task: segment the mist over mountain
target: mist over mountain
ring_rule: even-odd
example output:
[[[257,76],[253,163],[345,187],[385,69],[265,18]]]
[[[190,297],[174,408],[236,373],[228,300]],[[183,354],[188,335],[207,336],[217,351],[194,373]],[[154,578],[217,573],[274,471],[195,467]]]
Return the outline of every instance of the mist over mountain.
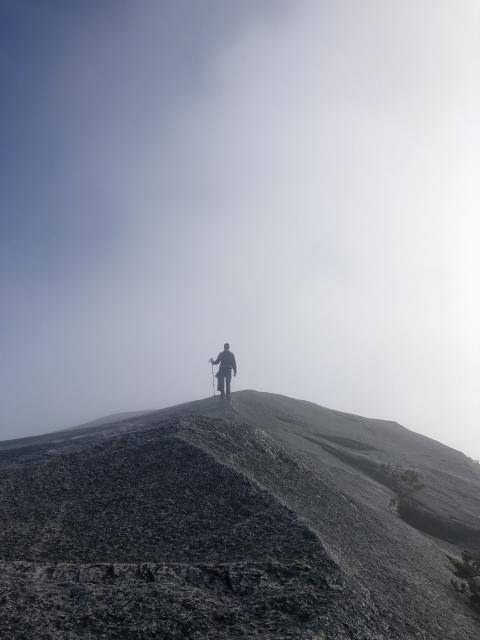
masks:
[[[238,355],[242,385],[303,398],[358,414],[389,417],[479,459],[480,365],[479,237],[480,93],[479,0],[326,1],[312,0],[124,0],[0,0],[0,176],[0,390],[0,439],[38,434],[124,409],[166,406],[201,397],[210,390],[206,360],[227,340]]]
[[[480,551],[480,466],[459,452],[392,422],[360,417],[280,395],[243,391],[233,394],[231,404],[210,398],[156,411],[113,415],[79,427],[0,443],[1,639],[26,638],[222,638],[404,640],[473,640],[479,636],[479,620],[464,598],[452,588],[449,556],[459,556],[463,550]],[[408,471],[419,485],[402,485],[397,480]]]

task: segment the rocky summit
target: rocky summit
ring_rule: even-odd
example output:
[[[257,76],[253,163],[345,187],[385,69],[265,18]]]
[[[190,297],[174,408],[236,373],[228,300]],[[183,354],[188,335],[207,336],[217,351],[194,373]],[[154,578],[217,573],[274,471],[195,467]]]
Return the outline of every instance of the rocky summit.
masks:
[[[47,435],[0,442],[0,639],[203,639],[244,638],[326,640],[475,640],[480,636],[480,619],[451,584],[450,556],[459,556],[463,550],[480,551],[480,467],[462,454],[394,423],[351,415],[282,396],[249,391],[233,393],[231,404],[212,398],[157,411],[118,415]]]

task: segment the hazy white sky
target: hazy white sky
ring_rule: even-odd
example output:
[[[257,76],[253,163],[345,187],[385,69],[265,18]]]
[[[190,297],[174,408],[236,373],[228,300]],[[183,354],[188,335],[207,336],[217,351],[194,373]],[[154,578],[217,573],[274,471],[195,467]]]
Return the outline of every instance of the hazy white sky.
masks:
[[[358,1],[350,0],[272,2],[192,1],[85,3],[82,13],[74,3],[49,1],[44,4],[0,2],[2,30],[23,35],[4,42],[0,70],[11,101],[2,107],[4,185],[0,211],[2,229],[0,407],[0,437],[9,438],[63,427],[115,411],[155,408],[211,394],[209,359],[229,340],[240,370],[234,386],[282,393],[362,415],[391,419],[479,458],[480,367],[479,239],[480,167],[480,5],[476,0]]]

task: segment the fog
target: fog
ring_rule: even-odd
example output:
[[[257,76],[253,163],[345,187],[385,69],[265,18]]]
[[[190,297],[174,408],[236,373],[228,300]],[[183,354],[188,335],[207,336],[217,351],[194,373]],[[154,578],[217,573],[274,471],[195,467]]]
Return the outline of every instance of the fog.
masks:
[[[156,408],[211,395],[210,358],[229,340],[239,367],[233,390],[248,388],[285,394],[345,411],[392,420],[479,458],[480,370],[479,234],[480,96],[480,6],[475,0],[386,3],[378,1],[245,2],[205,1],[98,3],[51,2],[0,3],[1,22],[12,38],[0,38],[2,84],[9,92],[2,106],[2,154],[0,317],[0,438],[7,439],[73,425],[116,411]]]

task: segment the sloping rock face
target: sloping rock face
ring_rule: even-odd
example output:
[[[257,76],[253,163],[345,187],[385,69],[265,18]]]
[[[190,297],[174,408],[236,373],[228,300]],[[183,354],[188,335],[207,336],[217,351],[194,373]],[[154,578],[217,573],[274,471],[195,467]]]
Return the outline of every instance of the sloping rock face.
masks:
[[[300,464],[263,433],[250,426],[198,416],[164,421],[153,427],[73,449],[52,452],[27,463],[11,455],[8,466],[0,472],[1,509],[0,546],[2,550],[0,612],[3,638],[220,638],[225,637],[312,638],[322,630],[336,638],[393,638],[368,595],[358,594],[326,551],[316,533],[273,493],[253,478],[259,465],[273,465],[292,481],[302,473]],[[242,466],[232,459],[232,453],[242,451]]]
[[[263,560],[266,555],[260,541],[269,539],[269,553],[272,559],[298,557],[297,547],[310,556],[310,547],[317,549],[316,537],[299,523],[295,515],[278,502],[269,492],[260,489],[229,465],[222,464],[207,451],[186,439],[188,429],[201,424],[205,431],[214,430],[214,438],[220,438],[222,424],[207,418],[158,425],[155,429],[116,438],[79,451],[55,456],[46,463],[26,466],[4,472],[1,493],[3,527],[0,531],[0,543],[4,559],[36,561],[113,562],[186,562]]]
[[[325,408],[310,402],[294,399],[279,395],[252,391],[241,391],[234,394],[231,406],[208,399],[181,406],[182,414],[197,413],[247,422],[260,427],[289,450],[309,458],[321,474],[330,478],[334,484],[369,502],[375,502],[375,492],[371,492],[371,484],[364,479],[375,476],[370,472],[385,464],[417,469],[425,486],[418,496],[420,511],[426,520],[429,514],[433,525],[426,533],[440,536],[447,542],[480,550],[480,466],[461,453],[429,438],[413,432],[395,422],[363,417]],[[174,407],[131,419],[131,424],[158,419],[181,407]]]
[[[156,412],[123,416],[44,436],[0,444],[0,638],[260,638],[406,640],[477,640],[480,623],[451,588],[447,553],[456,554],[463,548],[448,532],[435,537],[402,520],[390,506],[391,490],[371,473],[372,465],[398,464],[419,469],[427,487],[419,495],[423,508],[469,534],[472,547],[478,542],[480,473],[463,455],[393,423],[351,416],[285,397],[239,391],[229,404],[210,399]]]

